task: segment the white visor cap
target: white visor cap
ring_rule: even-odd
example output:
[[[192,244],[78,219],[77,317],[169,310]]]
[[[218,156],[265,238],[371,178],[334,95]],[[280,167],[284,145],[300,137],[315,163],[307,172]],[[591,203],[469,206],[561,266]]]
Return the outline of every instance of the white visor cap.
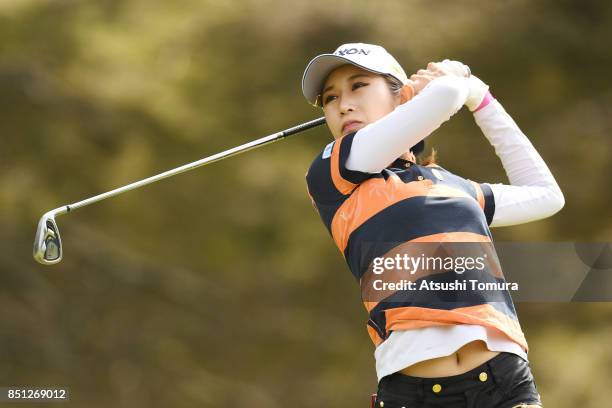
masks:
[[[408,82],[406,74],[396,59],[381,46],[362,43],[350,43],[342,45],[335,50],[333,54],[322,54],[317,56],[310,61],[305,70],[302,80],[302,90],[305,97],[311,104],[315,104],[318,96],[320,94],[325,81],[330,73],[335,69],[346,64],[351,64],[369,71],[379,74],[393,76],[404,84]]]

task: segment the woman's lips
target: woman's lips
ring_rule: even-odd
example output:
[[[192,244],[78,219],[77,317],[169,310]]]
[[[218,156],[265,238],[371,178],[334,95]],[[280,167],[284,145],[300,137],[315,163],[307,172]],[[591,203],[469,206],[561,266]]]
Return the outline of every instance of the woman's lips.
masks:
[[[360,121],[350,121],[346,123],[345,123],[342,128],[342,131],[344,134],[353,130],[354,130],[362,124]]]

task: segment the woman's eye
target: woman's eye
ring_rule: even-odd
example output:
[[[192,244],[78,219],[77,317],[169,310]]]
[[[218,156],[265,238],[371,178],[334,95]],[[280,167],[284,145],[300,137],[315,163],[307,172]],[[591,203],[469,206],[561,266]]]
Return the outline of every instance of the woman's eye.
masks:
[[[328,95],[328,96],[324,98],[324,106],[331,102],[332,101],[336,98],[334,95]]]
[[[367,83],[361,82],[357,82],[353,84],[352,89],[354,90],[361,87],[369,85]]]

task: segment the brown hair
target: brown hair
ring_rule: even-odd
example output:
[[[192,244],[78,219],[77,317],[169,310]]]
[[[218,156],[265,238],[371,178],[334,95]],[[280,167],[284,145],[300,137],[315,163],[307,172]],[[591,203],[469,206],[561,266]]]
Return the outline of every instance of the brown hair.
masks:
[[[390,75],[383,75],[389,86],[390,91],[395,95],[399,94],[404,85],[401,81],[394,77]],[[430,155],[426,157],[421,159],[420,156],[417,160],[421,166],[426,166],[432,164],[437,164],[437,151],[432,147]]]
[[[438,164],[437,161],[437,152],[432,146],[430,155],[422,159],[420,158],[416,159],[418,160],[420,165],[425,166],[432,164]]]

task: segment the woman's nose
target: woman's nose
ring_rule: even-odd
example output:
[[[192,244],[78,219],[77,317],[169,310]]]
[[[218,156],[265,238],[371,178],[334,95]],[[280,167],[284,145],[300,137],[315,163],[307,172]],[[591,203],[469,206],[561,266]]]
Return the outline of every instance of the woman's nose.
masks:
[[[349,112],[351,112],[355,110],[355,106],[351,99],[346,97],[345,98],[341,98],[339,102],[339,109],[341,114],[345,114]]]

